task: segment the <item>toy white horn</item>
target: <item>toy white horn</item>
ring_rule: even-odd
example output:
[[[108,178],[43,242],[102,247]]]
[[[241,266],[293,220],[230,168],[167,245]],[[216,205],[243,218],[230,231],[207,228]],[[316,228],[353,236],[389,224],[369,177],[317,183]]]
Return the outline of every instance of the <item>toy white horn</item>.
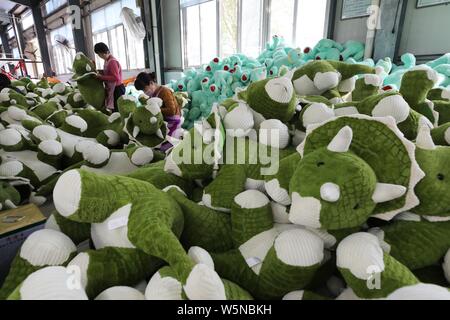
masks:
[[[349,149],[352,142],[353,137],[353,133],[352,129],[349,126],[343,127],[333,139],[328,146],[327,149],[333,152],[343,153],[344,152],[348,152]]]
[[[136,138],[140,132],[140,128],[136,126],[135,126],[133,130],[133,137]]]
[[[156,133],[156,134],[159,138],[164,139],[164,136],[161,130],[162,129],[158,129]]]
[[[376,188],[372,197],[372,200],[376,203],[381,203],[390,201],[401,197],[406,193],[407,189],[406,187],[399,185],[389,184],[377,183]]]
[[[416,144],[418,148],[425,150],[434,150],[436,149],[436,145],[434,143],[431,135],[431,131],[430,127],[426,122],[421,120],[420,123],[420,127],[418,135],[416,139]]]

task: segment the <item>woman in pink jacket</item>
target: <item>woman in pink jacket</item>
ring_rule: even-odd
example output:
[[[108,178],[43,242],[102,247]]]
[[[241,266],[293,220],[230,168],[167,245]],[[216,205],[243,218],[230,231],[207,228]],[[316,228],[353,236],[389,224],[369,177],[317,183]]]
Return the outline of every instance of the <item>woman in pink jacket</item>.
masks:
[[[108,46],[104,43],[101,42],[94,45],[94,51],[101,59],[105,60],[105,62],[102,74],[98,75],[99,79],[105,82],[106,95],[106,99],[105,104],[106,108],[112,112],[118,111],[117,105],[117,101],[119,97],[125,94],[126,89],[122,82],[122,70],[121,66],[119,62],[110,52]]]

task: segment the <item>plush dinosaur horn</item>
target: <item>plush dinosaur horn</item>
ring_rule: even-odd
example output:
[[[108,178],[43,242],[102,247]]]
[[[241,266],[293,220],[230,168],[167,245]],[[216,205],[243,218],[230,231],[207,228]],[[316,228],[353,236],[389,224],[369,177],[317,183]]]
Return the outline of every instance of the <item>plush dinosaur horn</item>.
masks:
[[[435,150],[436,146],[433,141],[431,134],[431,130],[429,126],[423,121],[421,121],[418,135],[416,139],[416,144],[418,148],[426,150]]]
[[[158,129],[156,133],[156,134],[159,138],[164,139],[164,136],[161,130],[162,129]]]
[[[333,152],[343,153],[348,151],[351,144],[352,143],[353,133],[352,129],[349,126],[343,127],[333,139],[328,146],[327,149]]]
[[[138,136],[140,132],[140,128],[137,126],[135,126],[133,130],[133,137],[137,138],[136,137]]]
[[[293,69],[291,70],[286,72],[286,73],[282,76],[287,78],[291,80],[292,80],[295,72],[296,70],[297,69]]]
[[[405,194],[407,190],[407,188],[403,186],[399,185],[389,184],[377,183],[376,188],[373,195],[372,196],[372,200],[376,203],[381,203],[390,201],[399,198]]]

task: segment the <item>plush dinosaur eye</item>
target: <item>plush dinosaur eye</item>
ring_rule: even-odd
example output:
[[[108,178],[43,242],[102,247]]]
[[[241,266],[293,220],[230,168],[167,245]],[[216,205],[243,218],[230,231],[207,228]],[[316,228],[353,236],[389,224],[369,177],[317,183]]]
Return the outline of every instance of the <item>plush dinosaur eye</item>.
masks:
[[[360,208],[360,204],[358,202],[353,208],[353,210],[358,210]]]
[[[322,162],[318,162],[317,165],[317,167],[321,167],[325,165],[325,163],[321,161]]]
[[[443,174],[438,174],[437,176],[438,180],[443,181],[445,180],[445,175]]]

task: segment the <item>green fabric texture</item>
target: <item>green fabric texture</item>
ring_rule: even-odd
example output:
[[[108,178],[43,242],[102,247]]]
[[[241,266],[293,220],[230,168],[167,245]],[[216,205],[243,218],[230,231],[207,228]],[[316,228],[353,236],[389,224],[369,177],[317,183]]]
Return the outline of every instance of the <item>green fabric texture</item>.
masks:
[[[317,95],[314,95],[310,96],[297,96],[297,98],[302,104],[319,103],[323,103],[331,107],[332,105],[332,103],[326,98],[322,96]]]
[[[217,176],[204,190],[204,195],[209,195],[211,198],[211,205],[215,208],[231,209],[233,202],[234,197],[240,193],[245,190],[245,171],[243,167],[236,165],[224,165],[219,172]]]
[[[434,150],[424,150],[416,147],[416,155],[417,161],[426,175],[417,185],[415,189],[415,192],[420,200],[420,204],[411,210],[418,215],[438,216],[446,217],[450,215],[450,197],[448,197],[448,192],[450,189],[450,166],[448,165],[450,160],[450,147],[438,147]]]
[[[403,75],[401,85],[400,92],[405,99],[410,105],[413,109],[417,105],[425,101],[429,92],[434,86],[434,82],[431,80],[429,78],[426,70],[413,70],[407,72]]]
[[[438,112],[439,113],[439,117],[438,124],[441,125],[445,124],[449,122],[450,122],[450,101],[433,101],[434,105],[434,110]]]
[[[204,143],[201,134],[193,127],[188,133],[187,137],[185,137],[183,141],[174,148],[169,156],[181,171],[182,177],[188,180],[194,180],[199,179],[201,180],[211,178],[213,171],[213,165],[210,163],[205,163],[205,159],[203,157],[204,152],[212,148],[207,149],[208,145]]]
[[[336,72],[336,70],[333,66],[329,61],[311,61],[299,68],[294,72],[292,80],[294,81],[306,75],[309,79],[314,80],[314,78],[317,73]]]
[[[339,269],[346,282],[353,290],[358,297],[366,299],[373,299],[384,298],[396,290],[403,287],[413,285],[419,283],[418,279],[414,275],[410,270],[388,254],[384,253],[384,259],[385,269],[379,274],[380,278],[380,287],[371,288],[368,281],[356,278],[349,269],[339,268]]]
[[[352,100],[355,101],[360,101],[367,98],[367,97],[375,95],[378,93],[379,87],[371,84],[367,84],[365,78],[361,78],[356,81],[355,88],[352,92]]]
[[[0,300],[4,300],[13,292],[15,288],[19,285],[32,273],[44,267],[45,266],[33,266],[27,261],[21,258],[18,253],[14,259],[11,265],[10,270],[0,290]]]
[[[35,266],[26,260],[20,257],[20,249],[12,263],[8,274],[0,290],[0,300],[6,299],[14,290],[18,286],[31,274],[36,271],[46,267],[49,265]],[[65,265],[75,256],[76,252],[73,252],[69,257],[62,265]]]
[[[75,221],[89,223],[101,223],[121,207],[131,204],[131,209],[128,222],[128,238],[135,246],[148,254],[162,259],[170,264],[182,279],[186,278],[192,267],[192,263],[178,240],[183,228],[183,214],[179,206],[165,193],[159,190],[149,183],[126,177],[98,174],[79,169],[81,180],[81,194],[77,212],[67,218]]]
[[[181,235],[183,228],[184,219],[183,214],[178,204],[171,199],[167,194],[153,187],[155,190],[133,204],[129,218],[128,225],[128,237],[133,244],[148,254],[159,258],[167,262],[176,272],[179,277],[184,282],[193,267],[193,264],[178,239]]]
[[[427,96],[428,99],[432,101],[437,100],[445,100],[449,101],[449,99],[445,99],[443,96],[444,88],[434,88],[430,90],[429,89]]]
[[[232,236],[235,247],[238,247],[260,233],[272,229],[273,225],[273,218],[270,204],[267,204],[260,208],[250,209],[242,208],[235,200],[231,207]]]
[[[155,163],[137,169],[130,173],[125,175],[127,177],[143,181],[150,183],[157,188],[161,190],[169,186],[175,185],[179,187],[188,194],[190,194],[192,190],[192,184],[188,181],[184,179],[164,171],[164,160],[159,162]]]
[[[440,265],[436,266],[434,266],[426,267],[421,269],[415,270],[414,271],[415,276],[423,283],[435,284],[436,285],[444,287],[448,287],[450,285],[449,284]]]
[[[412,109],[411,108],[408,118],[404,121],[398,124],[398,128],[400,129],[407,139],[412,140],[414,140],[417,136],[419,129],[419,128],[423,115],[419,113]]]
[[[433,124],[435,122],[435,118],[429,105],[426,101],[428,93],[434,86],[435,82],[429,78],[428,71],[426,70],[412,70],[407,72],[403,75],[401,85],[400,92],[411,108],[427,117]]]
[[[80,201],[78,205],[78,210],[68,218],[73,221],[85,223],[100,223],[107,219],[113,212],[126,205],[135,201],[142,199],[142,195],[146,195],[159,192],[155,187],[148,183],[127,177],[99,174],[80,169],[79,172],[81,179],[81,190]]]
[[[105,110],[105,90],[103,86],[103,82],[95,77],[94,75],[96,72],[94,64],[82,53],[77,53],[77,54],[73,63],[72,68],[75,74],[73,78],[77,83],[78,88],[83,97],[86,102],[94,107],[99,110]]]
[[[267,119],[277,119],[283,122],[289,121],[293,116],[295,112],[296,102],[296,97],[293,90],[292,95],[288,103],[281,103],[274,100],[270,97],[266,90],[266,86],[273,79],[266,79],[251,84],[247,89],[246,97],[246,101],[251,108],[262,115]]]
[[[25,109],[27,109],[28,105],[27,100],[24,95],[20,94],[13,90],[9,90],[6,94],[8,95],[9,99],[1,102],[0,103],[1,106],[8,107],[13,105],[19,107],[19,106]]]
[[[328,300],[330,299],[326,297],[316,293],[309,291],[304,291],[303,295],[303,299],[301,300],[308,301],[315,301]]]
[[[6,300],[21,300],[20,289],[21,289],[21,285],[19,285],[7,298]]]
[[[178,204],[183,211],[184,219],[184,228],[180,240],[186,249],[194,246],[198,246],[210,252],[223,252],[232,249],[233,245],[231,223],[231,219],[230,215],[207,208],[192,201],[187,198],[177,190],[172,189],[167,192]]]
[[[431,130],[431,134],[434,142],[436,145],[445,146],[450,146],[450,122],[447,123]]]
[[[368,74],[374,74],[376,73],[374,68],[361,64],[351,64],[338,61],[328,61],[342,76],[342,80],[350,79],[351,78],[357,75]]]
[[[81,108],[85,106],[86,104],[86,103],[79,92],[74,91],[74,92],[69,93],[68,97],[67,98],[67,103],[73,108]],[[77,101],[75,97],[77,97],[78,101]],[[81,96],[81,100],[80,98]]]
[[[57,128],[62,126],[65,122],[65,120],[69,115],[68,111],[64,110],[61,110],[56,112],[49,117],[48,117],[46,121],[51,124],[52,124]]]
[[[224,283],[225,292],[227,300],[234,301],[238,301],[236,300],[242,301],[249,300],[253,300],[253,297],[245,290],[241,288],[236,284],[232,282],[225,279],[222,279],[223,285]]]
[[[59,110],[57,102],[49,101],[48,102],[38,105],[30,110],[40,118],[45,120],[48,118],[57,111]]]
[[[7,207],[5,203],[6,200],[10,200],[11,202],[17,206],[18,206],[21,200],[21,195],[16,188],[15,188],[5,181],[0,181],[0,203],[2,208],[7,208]]]
[[[444,257],[450,247],[450,222],[431,222],[423,221],[419,222],[409,221],[398,221],[382,228],[385,234],[384,240],[391,246],[390,254],[400,262],[412,270],[416,270],[436,264]]]
[[[322,185],[326,183],[333,183],[338,185],[340,189],[340,197],[338,201],[332,202],[321,200],[320,222],[323,229],[334,230],[356,227],[364,223],[372,213],[376,205],[372,200],[372,196],[375,190],[377,179],[376,175],[370,166],[362,159],[350,152],[342,153],[335,153],[330,151],[325,148],[321,148],[310,153],[306,153],[294,174],[290,184],[289,191],[291,195],[295,192],[304,197],[312,197],[316,199],[321,199],[320,190]],[[340,171],[343,175],[335,175],[336,171]]]
[[[66,234],[76,245],[90,238],[91,227],[89,223],[81,223],[75,222],[65,218],[56,211],[51,214],[54,218],[62,233]]]
[[[223,253],[212,254],[217,272],[223,277],[237,283],[251,294],[255,299],[272,300],[280,299],[287,293],[306,287],[319,267],[319,265],[308,267],[297,267],[288,265],[279,260],[276,255],[274,247],[272,247],[265,258],[259,275],[253,272],[248,266],[238,249]]]
[[[87,271],[87,284],[85,290],[90,299],[94,298],[105,289],[115,286],[133,286],[144,278],[148,277],[158,270],[163,262],[136,249],[107,247],[99,250],[89,250],[86,252],[89,256],[89,263]]]

